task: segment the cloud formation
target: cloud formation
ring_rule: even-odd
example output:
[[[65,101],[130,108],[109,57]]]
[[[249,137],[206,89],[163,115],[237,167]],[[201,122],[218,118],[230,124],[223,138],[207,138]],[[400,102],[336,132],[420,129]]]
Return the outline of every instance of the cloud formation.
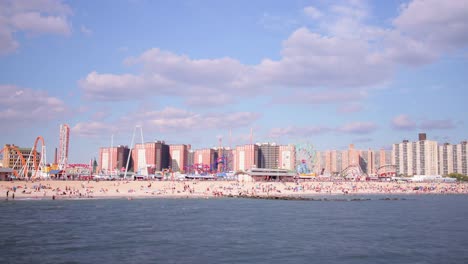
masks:
[[[308,137],[332,132],[340,134],[369,134],[373,132],[378,128],[377,125],[372,122],[350,122],[337,127],[319,126],[300,127],[296,126],[280,127],[272,128],[269,132],[269,137],[275,138],[284,137]]]
[[[351,122],[353,123],[348,123],[338,128],[337,130],[341,132],[355,134],[368,134],[376,130],[377,129],[377,125],[372,122]]]
[[[305,14],[309,17],[313,19],[318,19],[322,17],[323,15],[318,9],[313,6],[308,6],[303,9],[303,10]]]
[[[81,122],[73,126],[73,132],[78,135],[86,137],[96,137],[100,135],[106,134],[105,131],[111,133],[117,133],[125,131],[137,124],[142,125],[147,132],[186,133],[195,131],[236,128],[249,126],[260,118],[259,113],[245,112],[232,112],[220,113],[216,112],[204,113],[197,113],[178,108],[170,107],[163,108],[165,109],[150,111],[137,111],[121,117],[117,120],[104,122],[100,121]]]
[[[71,27],[67,17],[73,13],[68,5],[64,4],[59,0],[23,0],[19,1],[11,0],[0,1],[0,55],[10,53],[14,51],[19,47],[19,43],[14,39],[14,33],[19,32],[24,32],[31,35],[49,34],[66,35],[71,34]]]
[[[416,128],[417,126],[416,122],[411,119],[408,115],[402,114],[397,116],[392,119],[391,124],[394,129],[403,130],[412,130]]]
[[[22,88],[12,85],[0,85],[0,122],[7,122],[11,124],[19,124],[41,122],[55,119],[64,115],[68,112],[68,108],[64,102],[58,98],[50,96],[45,91]]]
[[[407,115],[402,114],[393,118],[391,122],[392,127],[397,130],[413,130],[418,129],[433,130],[442,129],[440,130],[448,129],[452,129],[456,127],[455,122],[449,119],[437,120],[423,119],[425,120],[414,120]]]
[[[246,65],[235,59],[229,57],[208,59],[193,59],[186,55],[181,55],[155,48],[150,49],[138,56],[126,59],[125,64],[131,67],[138,67],[137,73],[118,74],[91,72],[79,82],[87,99],[98,100],[129,100],[142,98],[142,94],[149,96],[169,95],[183,98],[188,105],[203,105],[199,95],[203,94],[208,102],[233,103],[245,96],[259,95],[266,93],[274,98],[288,101],[284,94],[290,94],[292,98],[303,98],[298,103],[334,103],[353,102],[365,99],[369,89],[386,83],[391,80],[398,65],[418,65],[430,63],[446,52],[450,52],[468,46],[468,1],[425,1],[415,0],[401,7],[399,15],[393,19],[390,28],[372,26],[366,22],[370,15],[370,9],[363,1],[352,1],[347,4],[334,4],[322,10],[309,6],[303,9],[304,13],[320,22],[320,29],[313,31],[306,27],[301,27],[293,31],[282,43],[281,56],[278,60],[266,58],[255,65]],[[434,16],[434,6],[440,7],[440,11]]]

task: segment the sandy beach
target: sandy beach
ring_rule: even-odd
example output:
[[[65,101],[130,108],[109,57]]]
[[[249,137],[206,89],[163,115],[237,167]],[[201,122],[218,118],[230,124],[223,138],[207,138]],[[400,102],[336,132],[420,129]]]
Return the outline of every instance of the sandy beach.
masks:
[[[151,197],[168,198],[202,198],[232,196],[292,196],[362,194],[468,194],[468,183],[413,183],[379,182],[329,181],[285,182],[249,182],[227,181],[205,181],[193,180],[191,181],[34,181],[24,181],[0,182],[0,191],[5,199],[65,199],[88,198],[147,198]]]

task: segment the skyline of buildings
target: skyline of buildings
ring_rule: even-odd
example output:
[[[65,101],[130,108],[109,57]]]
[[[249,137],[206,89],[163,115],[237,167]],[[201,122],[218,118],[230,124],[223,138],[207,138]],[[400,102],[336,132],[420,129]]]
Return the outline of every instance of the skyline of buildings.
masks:
[[[354,144],[350,144],[347,150],[331,150],[321,151],[313,150],[310,154],[310,160],[306,160],[297,153],[295,144],[279,145],[275,143],[259,143],[237,146],[233,149],[217,147],[193,150],[190,145],[181,144],[169,145],[160,141],[153,143],[145,143],[146,149],[141,147],[141,144],[136,144],[133,153],[133,161],[137,172],[145,168],[155,168],[151,171],[160,171],[164,169],[172,169],[172,171],[191,172],[209,172],[224,171],[245,171],[251,168],[278,168],[297,171],[301,173],[313,173],[317,175],[338,175],[350,167],[357,167],[365,174],[379,174],[394,170],[394,175],[433,175],[455,173],[467,174],[467,145],[466,141],[454,145],[447,143],[439,145],[437,141],[427,140],[425,133],[420,133],[418,141],[414,142],[405,139],[400,143],[393,144],[392,150],[381,149],[377,150],[370,149],[362,150],[356,148]],[[154,151],[152,147],[158,144],[167,146],[165,152],[159,152],[159,163],[152,158]],[[145,155],[147,161],[144,163],[142,157]],[[105,170],[105,166],[99,167]]]
[[[152,142],[138,143],[130,150],[128,146],[120,145],[113,147],[99,147],[98,171],[108,173],[118,173],[127,167],[136,173],[150,174],[167,169],[176,172],[198,173],[207,172],[236,171],[245,171],[251,168],[265,168],[293,170],[303,174],[312,173],[316,175],[338,175],[350,167],[357,167],[362,173],[371,174],[380,174],[379,170],[386,166],[392,166],[395,175],[433,175],[455,173],[468,174],[467,163],[467,140],[457,144],[444,143],[440,144],[436,141],[428,140],[425,133],[418,133],[418,141],[412,142],[405,139],[400,143],[392,144],[392,150],[357,149],[354,144],[350,144],[346,150],[330,150],[320,151],[316,150],[310,145],[309,153],[304,153],[304,149],[295,144],[281,145],[274,143],[260,143],[240,145],[233,148],[220,146],[211,148],[193,149],[190,144],[168,144],[164,141],[158,140]],[[6,151],[3,155],[2,166],[20,168],[19,160],[14,145],[4,145]],[[69,136],[69,127],[63,124],[60,128],[60,142],[66,146],[61,145],[59,154],[68,152]],[[32,148],[18,148],[29,164],[27,169],[31,172],[34,168],[33,160],[39,161],[40,152],[36,152],[36,158],[29,157]],[[67,161],[66,157],[56,157],[55,161]],[[12,164],[14,157],[17,161]]]

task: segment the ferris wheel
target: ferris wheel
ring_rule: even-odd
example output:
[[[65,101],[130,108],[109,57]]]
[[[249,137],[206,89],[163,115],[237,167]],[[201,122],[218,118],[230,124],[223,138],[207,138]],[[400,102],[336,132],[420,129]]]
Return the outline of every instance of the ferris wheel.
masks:
[[[295,144],[296,152],[296,171],[300,174],[307,174],[313,172],[315,166],[316,158],[316,151],[312,143],[306,142],[303,142]]]

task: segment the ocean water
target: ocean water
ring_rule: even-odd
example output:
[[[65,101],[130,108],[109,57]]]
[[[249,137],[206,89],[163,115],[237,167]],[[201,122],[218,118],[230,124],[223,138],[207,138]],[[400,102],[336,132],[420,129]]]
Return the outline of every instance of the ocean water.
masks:
[[[359,196],[372,199],[368,201],[299,201],[259,200],[234,198],[218,199],[150,199],[7,201],[0,201],[0,263],[468,263],[468,196],[457,195],[441,196],[415,196],[397,200],[381,200],[382,196]]]

